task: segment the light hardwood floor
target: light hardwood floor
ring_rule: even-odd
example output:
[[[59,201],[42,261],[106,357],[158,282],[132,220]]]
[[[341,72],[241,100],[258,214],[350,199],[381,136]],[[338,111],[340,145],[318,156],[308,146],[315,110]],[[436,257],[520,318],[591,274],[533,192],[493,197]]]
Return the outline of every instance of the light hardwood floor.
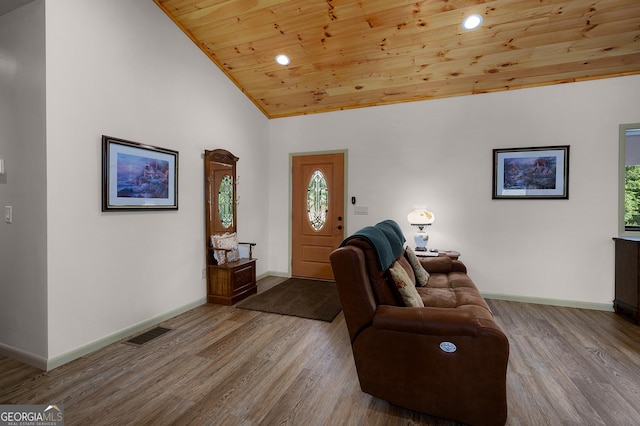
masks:
[[[257,312],[216,305],[203,305],[160,324],[176,329],[141,347],[116,343],[46,373],[7,358],[0,357],[0,404],[64,404],[66,425],[158,425],[177,424],[208,425],[451,425],[455,423],[396,407],[361,392],[351,354],[348,336],[342,313],[331,323]],[[613,313],[490,300],[496,319],[510,339],[510,356],[508,378],[509,425],[640,425],[640,327]],[[280,282],[280,278],[267,278],[259,284],[260,292]]]

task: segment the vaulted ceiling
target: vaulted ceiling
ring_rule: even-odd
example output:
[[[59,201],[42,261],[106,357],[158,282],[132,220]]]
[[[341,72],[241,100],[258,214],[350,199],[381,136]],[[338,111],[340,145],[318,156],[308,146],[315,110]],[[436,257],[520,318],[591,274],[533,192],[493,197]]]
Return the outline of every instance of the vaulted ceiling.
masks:
[[[202,50],[269,118],[273,118],[386,104],[474,94],[640,73],[640,0],[436,0],[418,1],[396,0],[153,0]],[[480,28],[468,31],[461,26],[464,16],[477,13],[484,18]],[[278,65],[273,58],[282,52],[292,59],[288,66]]]

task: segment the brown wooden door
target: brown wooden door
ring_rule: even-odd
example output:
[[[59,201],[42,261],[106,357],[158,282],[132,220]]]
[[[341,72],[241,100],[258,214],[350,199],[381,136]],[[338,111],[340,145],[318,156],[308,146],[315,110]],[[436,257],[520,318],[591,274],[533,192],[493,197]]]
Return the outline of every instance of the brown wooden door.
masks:
[[[321,279],[334,279],[328,255],[344,240],[344,153],[314,155],[292,157],[292,276]],[[321,210],[326,210],[324,217]]]

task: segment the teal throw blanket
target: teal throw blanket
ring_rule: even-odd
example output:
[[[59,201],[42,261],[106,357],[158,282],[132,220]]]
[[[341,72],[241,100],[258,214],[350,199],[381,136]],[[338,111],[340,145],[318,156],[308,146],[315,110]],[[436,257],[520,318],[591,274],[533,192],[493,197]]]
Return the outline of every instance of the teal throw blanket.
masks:
[[[361,229],[345,239],[340,245],[340,247],[345,246],[348,241],[357,238],[365,240],[373,247],[377,254],[381,269],[385,270],[389,268],[398,256],[402,254],[404,247],[405,238],[399,226],[395,221],[390,220],[386,220],[373,226],[369,226]]]

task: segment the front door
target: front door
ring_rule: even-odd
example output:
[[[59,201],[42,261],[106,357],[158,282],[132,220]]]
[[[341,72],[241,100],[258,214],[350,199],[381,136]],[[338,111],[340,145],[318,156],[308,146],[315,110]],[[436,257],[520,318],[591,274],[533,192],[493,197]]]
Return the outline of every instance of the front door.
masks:
[[[330,253],[344,240],[344,153],[296,156],[292,156],[292,276],[321,279],[334,279],[329,258]]]

